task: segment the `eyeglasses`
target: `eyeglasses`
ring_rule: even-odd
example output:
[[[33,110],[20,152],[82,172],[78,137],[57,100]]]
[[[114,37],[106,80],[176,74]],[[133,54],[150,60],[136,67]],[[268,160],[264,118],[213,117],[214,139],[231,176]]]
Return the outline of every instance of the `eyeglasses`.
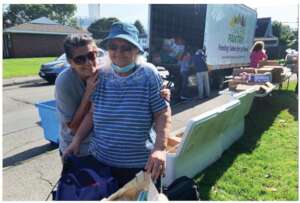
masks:
[[[133,46],[129,45],[123,45],[119,46],[115,44],[111,43],[112,44],[108,44],[108,49],[114,51],[120,50],[120,52],[129,52],[133,50]]]
[[[78,64],[76,65],[81,65],[86,63],[88,59],[89,60],[92,61],[96,59],[97,53],[96,51],[91,51],[89,52],[85,55],[80,55],[73,58],[74,63]]]

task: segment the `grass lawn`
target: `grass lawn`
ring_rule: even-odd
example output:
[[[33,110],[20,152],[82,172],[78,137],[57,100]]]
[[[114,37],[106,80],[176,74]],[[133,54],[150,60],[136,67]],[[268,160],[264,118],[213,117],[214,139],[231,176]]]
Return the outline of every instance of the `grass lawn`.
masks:
[[[295,87],[295,81],[289,84],[289,90],[282,90],[274,91],[271,96],[260,98],[255,98],[250,113],[246,116],[245,127],[245,132],[243,136],[226,151],[218,161],[196,176],[196,180],[202,200],[281,200],[298,200],[298,100],[293,91]]]
[[[42,57],[40,58],[26,58],[8,59],[4,59],[3,62],[3,78],[7,79],[10,78],[14,77],[31,76],[37,76],[41,65],[42,64],[53,60],[57,57]]]

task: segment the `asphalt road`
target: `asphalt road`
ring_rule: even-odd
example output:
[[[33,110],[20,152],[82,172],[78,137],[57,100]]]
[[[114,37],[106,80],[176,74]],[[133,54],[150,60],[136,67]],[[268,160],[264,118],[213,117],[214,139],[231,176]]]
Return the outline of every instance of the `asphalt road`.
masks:
[[[3,200],[45,200],[51,189],[58,179],[61,169],[61,165],[57,148],[52,146],[49,142],[44,139],[43,135],[43,131],[39,124],[40,119],[38,113],[35,103],[42,101],[49,100],[54,98],[54,85],[50,85],[45,82],[37,82],[3,87],[3,175]]]

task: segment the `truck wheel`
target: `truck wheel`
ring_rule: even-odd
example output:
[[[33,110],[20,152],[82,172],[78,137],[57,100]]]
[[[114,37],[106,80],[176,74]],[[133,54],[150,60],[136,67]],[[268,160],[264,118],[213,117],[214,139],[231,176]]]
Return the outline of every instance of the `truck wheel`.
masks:
[[[218,90],[220,90],[224,88],[224,82],[225,76],[220,74],[215,74],[212,78],[212,87]]]
[[[226,76],[222,75],[219,77],[219,80],[218,83],[219,81],[218,88],[220,90],[224,89],[225,85],[224,86],[225,77]]]

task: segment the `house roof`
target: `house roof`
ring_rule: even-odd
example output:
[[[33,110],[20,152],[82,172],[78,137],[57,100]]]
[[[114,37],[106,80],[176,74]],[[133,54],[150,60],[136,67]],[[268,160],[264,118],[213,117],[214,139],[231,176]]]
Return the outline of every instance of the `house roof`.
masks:
[[[32,24],[60,24],[56,22],[45,17],[40,17],[40,18],[32,20],[32,21],[29,22]]]
[[[5,29],[4,32],[9,33],[18,33],[39,34],[44,34],[61,35],[65,35],[77,33],[88,34],[89,32],[82,30],[76,29],[72,27],[64,25],[59,24],[45,17],[43,17],[33,20],[28,23],[21,24],[10,28]]]
[[[269,17],[267,18],[258,18],[257,21],[255,35],[255,37],[265,37],[265,35],[267,31],[269,24],[271,24],[271,18]]]

